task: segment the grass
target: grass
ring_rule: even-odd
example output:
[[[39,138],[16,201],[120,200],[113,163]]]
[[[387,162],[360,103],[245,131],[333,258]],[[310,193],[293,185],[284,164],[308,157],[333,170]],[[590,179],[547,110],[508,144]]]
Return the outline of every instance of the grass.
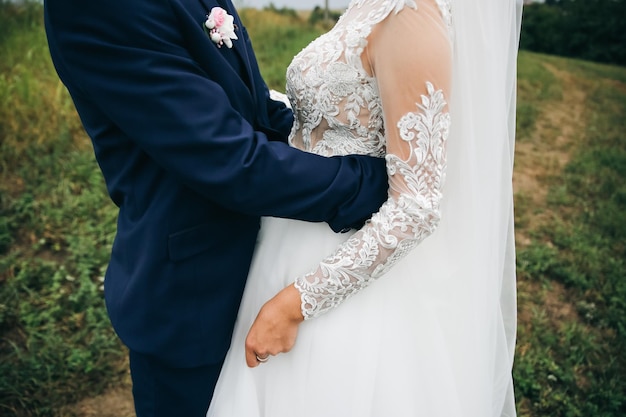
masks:
[[[59,406],[103,389],[118,378],[124,351],[110,327],[103,303],[100,278],[108,260],[108,253],[115,229],[115,211],[106,195],[102,178],[69,96],[57,78],[50,60],[42,27],[41,6],[33,5],[23,8],[0,2],[0,54],[3,58],[0,66],[0,212],[0,415],[25,416],[52,416]]]
[[[566,59],[523,53],[520,57],[520,104],[535,108],[535,121],[530,129],[519,129],[518,143],[526,153],[516,170],[524,179],[528,165],[535,165],[534,175],[540,179],[532,184],[545,190],[523,189],[516,196],[517,217],[525,218],[522,234],[529,240],[518,243],[518,267],[520,323],[515,371],[519,415],[526,416],[620,416],[626,413],[626,363],[623,353],[626,348],[626,317],[625,244],[623,238],[626,234],[626,141],[624,137],[626,102],[625,69]],[[556,167],[545,163],[546,145],[568,153]],[[529,204],[528,194],[533,192],[542,196]],[[523,88],[534,83],[538,89]],[[542,216],[535,214],[539,206]]]
[[[518,258],[519,330],[514,373],[520,417],[594,416],[611,417],[626,415],[626,286],[625,274],[626,198],[626,125],[626,68],[521,52],[519,62],[518,136],[514,177]],[[0,265],[0,416],[58,416],[60,408],[115,386],[125,374],[125,351],[110,328],[102,300],[101,281],[115,229],[116,210],[108,198],[90,145],[67,93],[55,75],[47,52],[39,4],[21,8],[0,1]],[[241,11],[269,87],[283,91],[285,70],[294,54],[324,30],[295,16],[248,9]]]

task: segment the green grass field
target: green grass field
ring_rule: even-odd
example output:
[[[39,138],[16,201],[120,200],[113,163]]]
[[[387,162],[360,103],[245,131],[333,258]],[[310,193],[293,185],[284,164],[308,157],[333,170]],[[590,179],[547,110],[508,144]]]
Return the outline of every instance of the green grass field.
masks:
[[[518,130],[514,184],[515,188],[518,265],[519,332],[514,373],[519,416],[530,417],[616,417],[626,415],[626,237],[626,69],[522,52],[519,59]],[[124,351],[110,327],[103,304],[101,281],[115,229],[116,209],[108,198],[89,141],[82,129],[68,94],[57,78],[48,55],[39,5],[20,8],[0,3],[0,416],[79,416],[78,411],[68,411],[67,406],[124,384],[127,377]],[[284,71],[294,54],[324,30],[294,16],[245,9],[241,14],[252,38],[262,70],[270,88],[284,90]]]

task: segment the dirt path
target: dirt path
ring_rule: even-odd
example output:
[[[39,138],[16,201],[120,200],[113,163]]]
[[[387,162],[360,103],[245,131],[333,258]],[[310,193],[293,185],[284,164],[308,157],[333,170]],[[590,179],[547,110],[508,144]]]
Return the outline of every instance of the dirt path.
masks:
[[[61,413],[62,416],[73,417],[135,417],[134,408],[130,386],[121,386],[113,389],[101,395],[86,399],[68,408]]]
[[[553,214],[546,206],[546,198],[555,177],[559,176],[569,160],[572,147],[580,140],[585,123],[585,107],[586,93],[581,80],[574,77],[570,72],[560,70],[547,62],[544,67],[556,76],[562,86],[562,97],[551,101],[540,109],[531,138],[526,138],[522,141],[517,141],[515,147],[515,158],[513,182],[516,201],[531,205],[524,210],[525,226],[516,230],[517,246],[530,244],[530,237],[523,233],[553,220]],[[526,201],[517,200],[521,197]]]
[[[134,406],[132,395],[132,386],[127,362],[120,366],[126,371],[126,375],[118,385],[111,388],[102,394],[92,397],[87,398],[75,404],[67,406],[58,412],[58,417],[135,417]]]

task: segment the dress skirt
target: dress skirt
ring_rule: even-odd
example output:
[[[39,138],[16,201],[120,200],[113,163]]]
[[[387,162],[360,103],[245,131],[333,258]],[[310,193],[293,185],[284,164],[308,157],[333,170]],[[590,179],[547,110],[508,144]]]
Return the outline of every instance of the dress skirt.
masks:
[[[482,308],[470,309],[481,300],[467,300],[473,296],[471,289],[458,284],[461,267],[442,256],[435,233],[386,274],[330,312],[301,324],[295,346],[290,352],[273,357],[252,370],[245,363],[244,343],[248,331],[262,305],[297,277],[315,268],[321,260],[333,252],[350,234],[336,234],[325,224],[264,217],[255,255],[236,324],[231,347],[225,362],[208,415],[212,417],[469,417],[504,416],[513,405],[510,380],[510,368],[507,373],[497,369],[492,356],[507,350],[501,323],[488,323],[499,316]]]

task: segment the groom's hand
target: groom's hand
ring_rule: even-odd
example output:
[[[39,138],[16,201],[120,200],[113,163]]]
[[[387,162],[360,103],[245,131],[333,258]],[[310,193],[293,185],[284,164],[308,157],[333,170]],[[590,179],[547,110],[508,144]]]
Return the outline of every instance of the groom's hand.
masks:
[[[299,324],[304,320],[300,307],[300,294],[294,285],[290,285],[277,294],[262,307],[250,329],[245,343],[246,359],[248,367],[255,367],[271,356],[290,351],[295,343]]]

